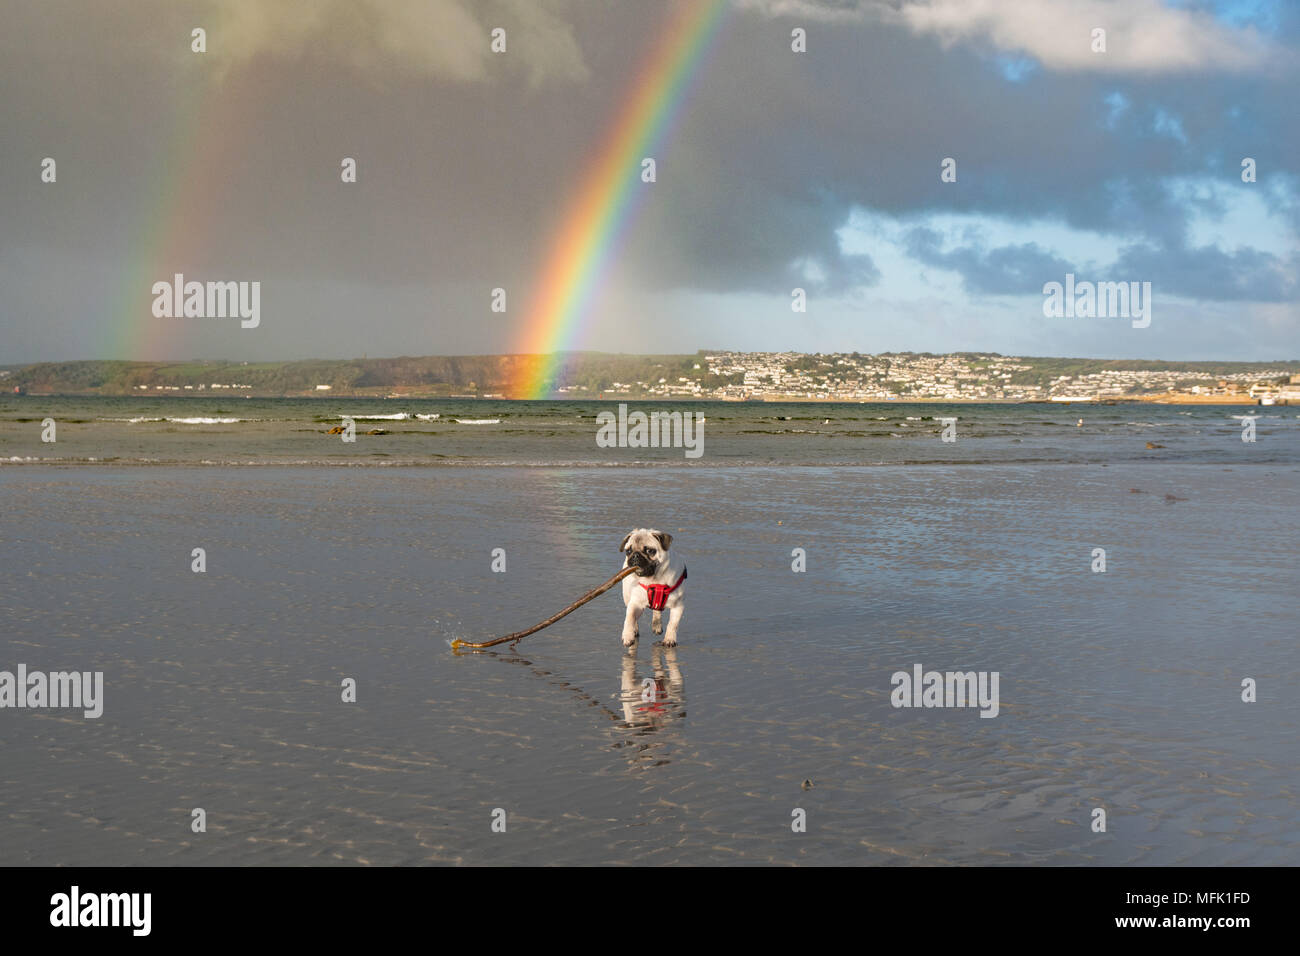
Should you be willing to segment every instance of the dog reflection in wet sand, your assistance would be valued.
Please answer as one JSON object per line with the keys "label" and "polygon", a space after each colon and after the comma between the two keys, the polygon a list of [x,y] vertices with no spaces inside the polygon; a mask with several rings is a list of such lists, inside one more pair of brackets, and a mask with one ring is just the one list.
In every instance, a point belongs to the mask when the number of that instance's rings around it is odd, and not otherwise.
{"label": "dog reflection in wet sand", "polygon": [[684,680],[678,664],[676,649],[671,647],[654,647],[651,654],[652,677],[639,678],[637,671],[638,659],[632,655],[623,656],[620,695],[626,727],[645,733],[656,731],[671,721],[685,716],[684,703]]}
{"label": "dog reflection in wet sand", "polygon": [[[666,648],[677,645],[679,625],[684,611],[684,584],[687,576],[685,563],[670,551],[672,535],[654,529],[640,528],[632,531],[624,538],[619,550],[625,554],[624,568],[633,568],[635,573],[623,579],[622,590],[626,610],[621,643],[630,648],[639,638],[639,618],[648,607],[652,611],[652,631],[663,636],[662,643]],[[662,618],[665,609],[668,613],[668,622],[665,630]]]}

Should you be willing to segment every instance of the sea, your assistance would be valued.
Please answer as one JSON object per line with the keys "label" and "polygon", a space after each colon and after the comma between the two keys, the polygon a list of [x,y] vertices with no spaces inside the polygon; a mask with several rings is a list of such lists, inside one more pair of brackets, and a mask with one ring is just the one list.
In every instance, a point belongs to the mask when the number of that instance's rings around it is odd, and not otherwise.
{"label": "sea", "polygon": [[[677,413],[703,423],[702,454],[688,456],[682,447],[603,447],[596,441],[602,412],[619,416],[616,402],[285,398],[137,397],[107,398],[0,396],[0,462],[141,465],[446,465],[560,467],[791,465],[802,466],[1010,463],[1067,464],[1135,462],[1292,463],[1300,460],[1300,409],[1286,406],[1034,403],[1030,404],[681,402],[626,402],[627,414]],[[356,442],[328,433],[348,417],[355,423]],[[1244,418],[1253,419],[1255,441],[1242,441]],[[55,421],[55,442],[42,441],[46,418]],[[956,419],[946,442],[943,419]]]}

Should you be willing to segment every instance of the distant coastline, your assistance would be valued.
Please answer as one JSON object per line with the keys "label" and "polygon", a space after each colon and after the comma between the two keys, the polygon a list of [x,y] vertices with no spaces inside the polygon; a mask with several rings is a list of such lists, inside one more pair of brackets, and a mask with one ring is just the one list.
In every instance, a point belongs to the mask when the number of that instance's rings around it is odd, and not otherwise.
{"label": "distant coastline", "polygon": [[[702,351],[688,355],[634,355],[585,352],[562,354],[547,398],[592,401],[883,402],[973,403],[1149,402],[1175,404],[1300,404],[1300,361],[1254,362],[1175,362],[1150,360],[1017,357],[990,353],[825,353]],[[0,394],[37,396],[236,397],[511,400],[517,398],[516,383],[527,380],[549,356],[486,355],[247,363],[215,360],[179,362],[75,361],[0,367]]]}

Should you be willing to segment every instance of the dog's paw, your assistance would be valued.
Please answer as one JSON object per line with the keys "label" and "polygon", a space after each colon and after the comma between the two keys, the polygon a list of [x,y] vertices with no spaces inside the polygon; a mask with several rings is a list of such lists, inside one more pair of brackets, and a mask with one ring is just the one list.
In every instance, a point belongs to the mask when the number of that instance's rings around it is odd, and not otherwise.
{"label": "dog's paw", "polygon": [[663,635],[663,628],[662,624],[655,624],[652,628],[653,632],[657,635]]}
{"label": "dog's paw", "polygon": [[665,647],[677,647],[677,640],[674,638],[667,638],[658,643]]}
{"label": "dog's paw", "polygon": [[629,636],[625,634],[622,638],[622,645],[625,647],[631,647],[636,643],[639,635],[635,632]]}

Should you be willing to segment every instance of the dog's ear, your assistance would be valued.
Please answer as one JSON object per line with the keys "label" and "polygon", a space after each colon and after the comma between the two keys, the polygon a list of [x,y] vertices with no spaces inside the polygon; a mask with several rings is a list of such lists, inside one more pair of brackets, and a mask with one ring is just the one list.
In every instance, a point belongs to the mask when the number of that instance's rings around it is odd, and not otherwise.
{"label": "dog's ear", "polygon": [[667,551],[670,547],[672,540],[672,535],[664,532],[655,531],[654,534],[661,546],[663,550]]}
{"label": "dog's ear", "polygon": [[625,552],[627,548],[628,542],[632,536],[632,532],[629,532],[622,541],[619,547],[620,553]]}

